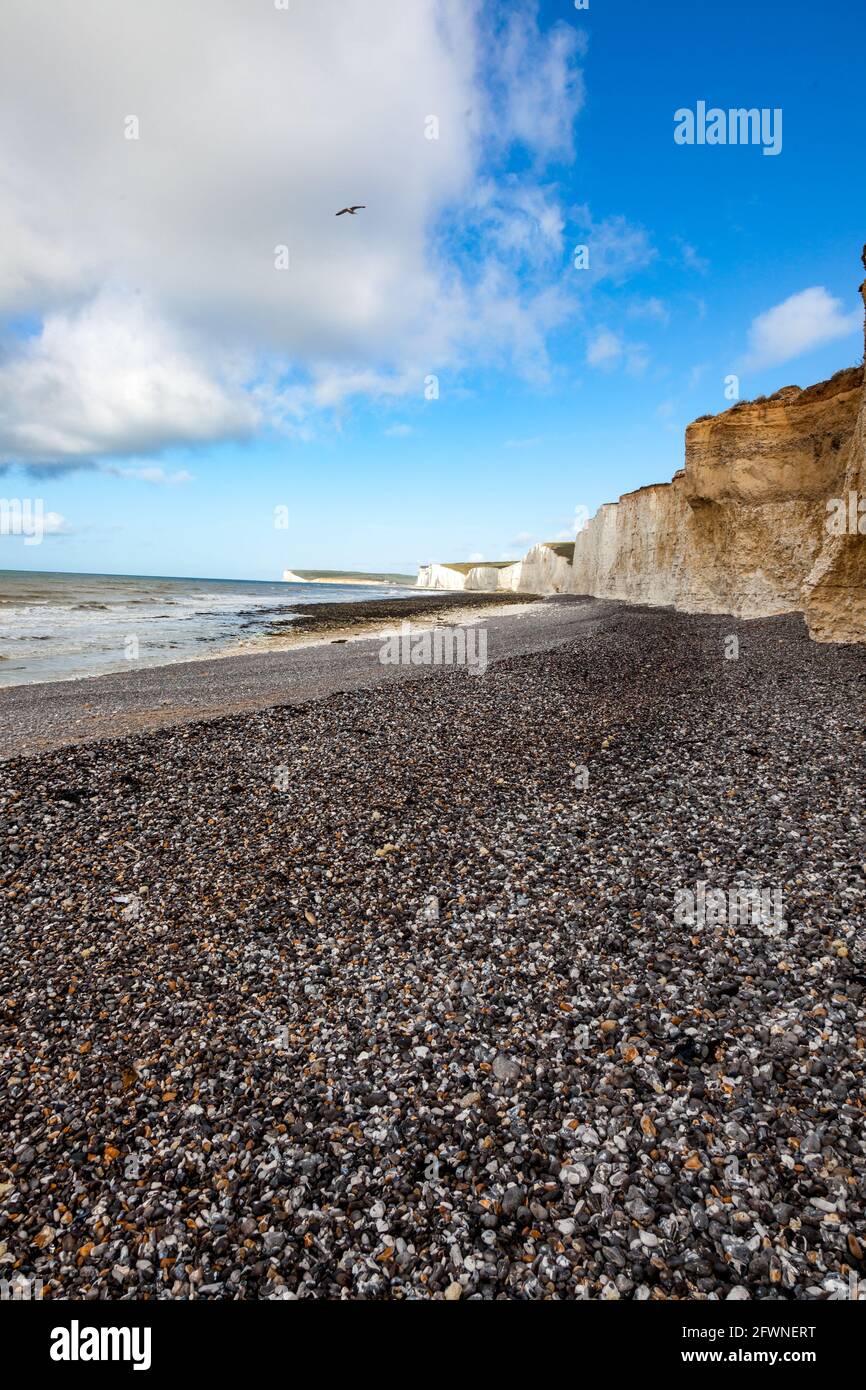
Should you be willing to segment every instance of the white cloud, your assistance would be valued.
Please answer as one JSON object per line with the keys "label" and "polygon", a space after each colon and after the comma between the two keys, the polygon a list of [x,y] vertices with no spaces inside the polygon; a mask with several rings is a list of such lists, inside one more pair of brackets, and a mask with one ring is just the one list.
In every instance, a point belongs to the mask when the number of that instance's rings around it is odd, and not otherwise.
{"label": "white cloud", "polygon": [[409,437],[413,432],[413,428],[409,425],[404,423],[397,423],[387,428],[384,432],[386,437],[399,438]]}
{"label": "white cloud", "polygon": [[558,541],[572,542],[580,532],[585,529],[591,517],[590,508],[582,503],[575,506],[574,515],[569,525],[555,534],[554,539]]}
{"label": "white cloud", "polygon": [[670,320],[670,313],[663,301],[656,297],[634,299],[629,305],[627,311],[629,319],[653,321],[666,326]]}
{"label": "white cloud", "polygon": [[859,310],[846,314],[841,300],[835,298],[819,285],[797,293],[754,319],[749,332],[749,347],[745,365],[753,369],[781,364],[832,341],[861,332],[862,316]]}
{"label": "white cloud", "polygon": [[606,280],[618,284],[649,265],[658,257],[645,228],[630,222],[623,216],[611,216],[595,222],[588,208],[584,205],[574,208],[575,241],[577,245],[586,245],[589,250],[589,268],[580,275],[591,283]]}
{"label": "white cloud", "polygon": [[632,375],[641,376],[650,364],[649,352],[644,344],[629,342],[619,334],[605,327],[598,327],[587,342],[586,361],[589,366],[609,372],[621,366]]}
{"label": "white cloud", "polygon": [[145,482],[149,484],[161,486],[178,486],[194,481],[193,475],[186,470],[180,470],[168,474],[164,468],[155,465],[130,467],[108,466],[103,470],[113,476]]}
{"label": "white cloud", "polygon": [[544,38],[539,31],[537,2],[514,8],[509,15],[502,34],[490,35],[499,52],[500,80],[495,89],[494,129],[504,141],[515,140],[547,156],[569,157],[572,153],[572,126],[585,98],[583,79],[575,61],[586,52],[586,41],[581,32],[570,25],[559,24]]}
{"label": "white cloud", "polygon": [[476,552],[469,555],[468,560],[469,563],[479,563],[484,561],[484,556],[480,552]]}
{"label": "white cloud", "polygon": [[[545,336],[576,308],[562,271],[564,213],[542,174],[548,160],[567,156],[583,96],[580,33],[567,23],[542,30],[534,0],[525,0],[502,22],[477,0],[368,0],[362,5],[323,0],[282,10],[230,0],[149,0],[144,6],[94,0],[59,7],[53,0],[9,0],[0,52],[0,316],[34,317],[44,324],[38,338],[13,343],[0,367],[0,459],[43,463],[134,456],[180,443],[197,444],[269,424],[298,431],[312,412],[333,410],[352,395],[422,397],[424,375],[470,364],[511,363],[528,376],[545,376]],[[475,208],[481,187],[490,243],[462,258],[441,229]],[[516,180],[483,163],[518,142],[527,151],[526,172]],[[336,209],[355,200],[368,206],[357,218],[335,218]],[[289,270],[275,269],[275,247],[289,250]],[[439,140],[424,138],[429,114],[439,119]],[[139,139],[123,138],[130,114],[139,121]]]}
{"label": "white cloud", "polygon": [[705,258],[701,256],[695,247],[681,237],[676,237],[675,240],[678,246],[683,264],[688,269],[704,275],[710,269],[710,262]]}
{"label": "white cloud", "polygon": [[599,328],[592,336],[587,346],[586,359],[589,366],[605,369],[610,369],[619,363],[624,353],[624,346],[622,338],[616,333],[605,328]]}
{"label": "white cloud", "polygon": [[46,318],[40,335],[27,340],[18,356],[0,370],[0,450],[16,461],[43,465],[130,452],[151,453],[175,442],[197,443],[250,432],[256,424],[257,414],[241,393],[221,384],[186,348],[172,329],[149,314],[140,298],[102,295],[79,310],[53,312]]}
{"label": "white cloud", "polygon": [[478,188],[470,215],[476,225],[483,222],[484,240],[488,246],[493,246],[502,254],[512,256],[538,266],[561,259],[563,253],[565,221],[555,190],[539,185],[521,183],[512,178],[501,182],[486,180]]}

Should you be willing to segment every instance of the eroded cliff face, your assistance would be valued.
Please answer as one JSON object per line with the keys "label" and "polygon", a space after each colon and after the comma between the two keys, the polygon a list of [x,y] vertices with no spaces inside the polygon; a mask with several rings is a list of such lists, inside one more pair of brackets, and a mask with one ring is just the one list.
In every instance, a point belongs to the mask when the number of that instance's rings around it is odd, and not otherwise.
{"label": "eroded cliff face", "polygon": [[802,609],[813,638],[827,641],[866,641],[866,534],[828,535],[828,504],[831,499],[866,498],[866,383],[862,366],[841,371],[829,380],[808,388],[786,387],[767,399],[738,405],[720,415],[696,421],[687,428],[685,468],[668,484],[646,487],[604,507],[577,538],[570,591],[683,609],[757,617]]}
{"label": "eroded cliff face", "polygon": [[569,592],[571,583],[571,546],[559,546],[548,543],[541,543],[531,548],[524,559],[513,563],[496,565],[481,563],[474,565],[434,564],[420,567],[416,583],[418,587],[441,589],[490,592],[498,590],[539,594]]}
{"label": "eroded cliff face", "polygon": [[839,372],[829,380],[804,390],[789,385],[765,400],[739,404],[720,415],[695,421],[686,430],[686,494],[708,502],[734,501],[749,505],[786,501],[793,497],[804,501],[825,498],[839,479],[859,408],[863,381],[863,367],[854,367]]}
{"label": "eroded cliff face", "polygon": [[[478,568],[463,577],[451,569],[446,587],[488,588],[507,587],[534,593],[569,592],[687,610],[758,617],[803,610],[811,635],[820,641],[866,642],[866,536],[857,530],[858,503],[866,504],[866,384],[863,366],[843,370],[827,381],[803,390],[791,385],[764,399],[737,405],[722,414],[695,421],[686,431],[685,466],[671,482],[641,488],[602,508],[577,537],[571,564],[550,545],[533,547],[523,561],[506,569]],[[848,501],[855,526],[844,534],[829,534],[830,500]]]}
{"label": "eroded cliff face", "polygon": [[863,368],[853,368],[805,391],[789,386],[764,401],[739,405],[723,414],[693,423],[686,432],[686,467],[671,483],[642,488],[603,508],[577,538],[570,591],[697,611],[766,616],[802,608],[802,588],[826,542],[827,499],[841,494],[863,394]]}
{"label": "eroded cliff face", "polygon": [[433,563],[429,565],[421,566],[416,581],[416,587],[447,590],[463,590],[466,586],[466,574],[451,565]]}
{"label": "eroded cliff face", "polygon": [[480,564],[471,570],[466,577],[465,589],[477,591],[493,591],[498,589],[516,591],[524,586],[520,582],[521,563],[516,561],[513,565],[501,566]]}
{"label": "eroded cliff face", "polygon": [[[843,482],[836,496],[848,503],[849,529],[846,534],[826,536],[816,561],[805,580],[802,593],[803,608],[810,634],[815,640],[831,642],[861,642],[866,640],[866,535],[860,533],[861,521],[856,517],[866,496],[866,381],[864,381],[857,420],[847,454]],[[860,288],[866,310],[866,280]],[[866,270],[866,247],[862,262]],[[852,530],[856,519],[857,531]]]}
{"label": "eroded cliff face", "polygon": [[[508,568],[508,584],[527,593],[542,594],[566,593],[570,591],[572,571],[572,547],[558,547],[548,543],[541,543],[532,547],[519,565]],[[559,553],[566,549],[568,553]]]}

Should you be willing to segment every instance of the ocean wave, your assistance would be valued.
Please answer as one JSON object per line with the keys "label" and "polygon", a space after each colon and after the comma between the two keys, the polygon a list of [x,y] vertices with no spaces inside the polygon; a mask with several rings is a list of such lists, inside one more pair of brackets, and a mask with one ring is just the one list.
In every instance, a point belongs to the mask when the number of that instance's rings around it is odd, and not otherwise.
{"label": "ocean wave", "polygon": [[[0,640],[9,644],[0,685],[79,678],[203,657],[202,644],[228,651],[267,630],[274,621],[284,633],[296,617],[319,603],[373,598],[370,589],[347,586],[287,586],[280,582],[149,579],[136,577],[55,574],[35,575],[0,571]],[[126,651],[130,638],[137,637],[136,658],[126,660]],[[390,587],[374,592],[377,598],[399,591]]]}

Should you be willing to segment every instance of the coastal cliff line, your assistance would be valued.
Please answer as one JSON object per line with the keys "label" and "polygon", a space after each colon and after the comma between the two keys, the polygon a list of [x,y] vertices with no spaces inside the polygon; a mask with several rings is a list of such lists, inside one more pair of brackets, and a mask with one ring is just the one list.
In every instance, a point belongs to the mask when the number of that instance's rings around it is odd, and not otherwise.
{"label": "coastal cliff line", "polygon": [[[692,422],[685,432],[685,466],[669,482],[645,486],[601,507],[571,544],[543,543],[534,546],[520,562],[492,564],[435,564],[420,567],[417,584],[424,588],[582,594],[689,611],[762,618],[792,611],[803,612],[811,638],[825,642],[866,642],[866,380],[862,363],[804,390],[790,385],[771,395]],[[866,281],[859,287],[866,308]]]}

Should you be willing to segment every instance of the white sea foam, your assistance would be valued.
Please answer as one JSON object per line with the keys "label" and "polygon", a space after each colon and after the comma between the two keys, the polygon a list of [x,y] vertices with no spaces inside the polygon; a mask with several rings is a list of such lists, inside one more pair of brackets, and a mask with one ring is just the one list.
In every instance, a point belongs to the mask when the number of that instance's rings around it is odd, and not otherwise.
{"label": "white sea foam", "polygon": [[260,582],[55,574],[0,570],[0,685],[71,679],[214,655],[259,635],[274,618],[290,620],[293,609],[315,603],[385,598],[403,591],[393,587],[372,592],[369,587],[300,585]]}

